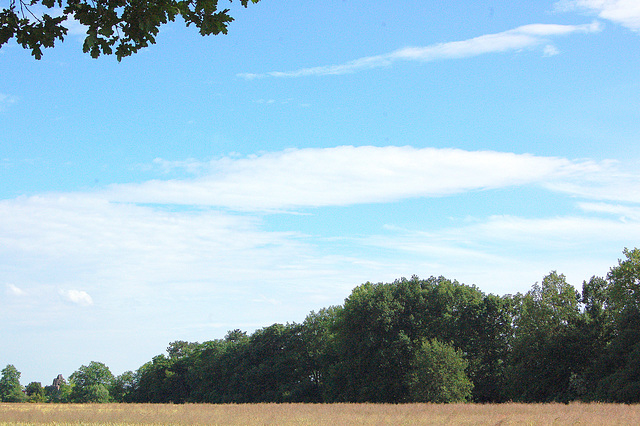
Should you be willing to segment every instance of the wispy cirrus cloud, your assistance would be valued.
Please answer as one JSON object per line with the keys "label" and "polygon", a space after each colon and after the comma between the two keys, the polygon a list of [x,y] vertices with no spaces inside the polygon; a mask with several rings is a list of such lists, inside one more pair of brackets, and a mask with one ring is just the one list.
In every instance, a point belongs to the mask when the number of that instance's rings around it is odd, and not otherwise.
{"label": "wispy cirrus cloud", "polygon": [[597,173],[605,169],[606,165],[586,160],[574,161],[563,158],[485,151],[468,151],[457,149],[414,148],[410,147],[339,146],[334,148],[312,149],[293,149],[242,158],[226,157],[209,162],[207,173],[193,179],[149,181],[141,184],[124,184],[111,186],[102,196],[116,202],[217,206],[248,211],[346,205],[386,202],[419,197],[436,197],[469,191],[529,184],[551,184],[556,181],[566,183],[560,190],[568,192],[573,184],[576,190],[582,190],[570,177]]}
{"label": "wispy cirrus cloud", "polygon": [[560,52],[555,46],[551,45],[547,45],[543,50],[543,55],[546,57],[554,56],[560,53]]}
{"label": "wispy cirrus cloud", "polygon": [[532,24],[518,27],[514,29],[499,33],[484,35],[466,40],[442,43],[419,47],[407,47],[385,54],[360,58],[343,64],[332,65],[304,68],[292,71],[276,71],[265,73],[242,73],[237,76],[247,79],[270,77],[297,77],[346,74],[376,68],[389,66],[400,61],[430,62],[438,60],[467,58],[492,53],[500,53],[544,46],[544,55],[549,56],[552,51],[555,55],[559,51],[550,44],[550,38],[575,33],[589,33],[601,31],[600,23],[594,22],[590,24],[578,25]]}
{"label": "wispy cirrus cloud", "polygon": [[[606,272],[622,249],[640,240],[640,203],[622,198],[640,183],[637,175],[619,172],[619,163],[486,151],[402,147],[342,146],[333,148],[294,149],[244,157],[233,155],[208,162],[155,162],[163,168],[184,167],[195,175],[191,178],[157,180],[139,184],[115,185],[101,190],[54,193],[0,200],[0,268],[6,283],[19,283],[20,287],[6,286],[6,294],[16,296],[25,293],[28,297],[0,297],[0,319],[21,315],[25,302],[33,306],[33,311],[48,321],[52,316],[73,325],[97,320],[106,329],[129,330],[129,324],[154,318],[153,334],[163,342],[180,337],[171,334],[171,327],[201,330],[191,338],[198,340],[211,331],[199,324],[237,327],[243,311],[242,323],[265,325],[265,321],[301,320],[310,310],[341,302],[353,286],[368,280],[390,281],[401,276],[443,274],[491,292],[523,291],[553,268],[579,280]],[[414,229],[402,229],[402,214],[372,221],[362,216],[362,226],[336,235],[326,232],[354,211],[350,209],[320,207],[395,202],[413,198],[439,197],[478,191],[491,198],[491,190],[520,186],[535,187],[542,199],[530,199],[527,190],[518,195],[525,208],[522,213],[502,214],[501,196],[497,190],[496,207],[477,211],[473,203],[462,207],[452,200],[457,217],[436,220],[448,210],[424,208],[411,212]],[[545,192],[553,192],[552,197],[570,206],[544,214]],[[272,213],[297,209],[310,213],[294,217]],[[571,182],[572,188],[553,186],[557,182]]]}
{"label": "wispy cirrus cloud", "polygon": [[637,173],[638,164],[634,163],[623,165],[615,161],[603,161],[598,164],[598,168],[592,170],[588,173],[582,174],[579,179],[571,179],[550,181],[544,184],[548,189],[558,192],[562,192],[587,199],[617,201],[636,203],[640,200],[640,174]]}
{"label": "wispy cirrus cloud", "polygon": [[0,112],[1,112],[5,111],[8,107],[16,102],[17,102],[18,98],[14,96],[8,94],[2,93],[0,93]]}
{"label": "wispy cirrus cloud", "polygon": [[587,212],[603,213],[604,214],[613,215],[619,217],[621,221],[625,222],[629,220],[638,221],[640,222],[640,207],[637,207],[626,205],[606,203],[583,202],[578,204],[581,209]]}
{"label": "wispy cirrus cloud", "polygon": [[601,19],[605,19],[625,27],[635,32],[640,32],[640,3],[636,0],[561,0],[555,4],[555,10],[563,12],[578,10],[582,10],[594,13]]}
{"label": "wispy cirrus cloud", "polygon": [[[441,229],[398,229],[390,228],[388,233],[368,236],[362,239],[361,244],[383,249],[388,256],[387,261],[392,265],[415,265],[410,269],[418,271],[434,271],[469,284],[476,283],[483,287],[491,286],[493,291],[500,293],[513,293],[522,289],[517,283],[535,283],[550,271],[555,269],[566,274],[572,284],[579,288],[582,281],[593,275],[604,276],[615,262],[623,247],[633,245],[640,237],[640,220],[637,209],[605,204],[580,205],[584,214],[536,218],[507,215],[493,215],[486,218],[475,218],[466,224],[462,223]],[[615,217],[616,213],[624,211],[627,217]],[[595,212],[608,214],[604,216],[590,214]]]}
{"label": "wispy cirrus cloud", "polygon": [[24,296],[28,293],[22,289],[11,283],[7,283],[9,284],[6,284],[6,291],[9,295],[16,296]]}

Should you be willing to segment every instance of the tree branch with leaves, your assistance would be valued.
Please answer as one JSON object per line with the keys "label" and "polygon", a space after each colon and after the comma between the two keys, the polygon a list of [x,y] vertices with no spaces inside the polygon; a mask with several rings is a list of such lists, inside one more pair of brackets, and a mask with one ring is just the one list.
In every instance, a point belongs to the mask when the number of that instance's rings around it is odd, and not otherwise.
{"label": "tree branch with leaves", "polygon": [[[186,26],[194,25],[202,36],[208,35],[227,34],[228,25],[234,20],[229,14],[229,9],[218,10],[218,0],[9,0],[9,6],[0,12],[0,47],[12,39],[26,49],[30,49],[35,59],[41,59],[43,53],[41,49],[54,47],[56,41],[63,41],[68,32],[67,22],[74,20],[86,27],[86,37],[83,44],[83,52],[88,53],[94,58],[104,55],[115,54],[119,62],[124,57],[129,56],[141,49],[155,43],[161,25],[174,21],[178,15],[184,19]],[[242,6],[247,7],[249,2],[256,3],[260,0],[239,0]],[[43,6],[51,10],[51,14],[40,12]]]}

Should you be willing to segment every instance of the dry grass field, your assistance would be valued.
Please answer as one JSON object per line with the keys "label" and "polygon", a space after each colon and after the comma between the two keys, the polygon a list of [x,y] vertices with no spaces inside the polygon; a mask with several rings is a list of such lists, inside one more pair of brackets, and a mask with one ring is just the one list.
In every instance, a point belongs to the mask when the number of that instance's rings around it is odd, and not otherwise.
{"label": "dry grass field", "polygon": [[521,425],[636,425],[640,424],[640,405],[596,404],[575,404],[566,405],[560,404],[512,404],[490,405],[466,404],[412,404],[400,405],[378,404],[263,404],[229,405],[191,404],[182,405],[160,404],[0,404],[0,425],[126,425],[196,424],[209,425],[329,425],[333,426],[350,425]]}

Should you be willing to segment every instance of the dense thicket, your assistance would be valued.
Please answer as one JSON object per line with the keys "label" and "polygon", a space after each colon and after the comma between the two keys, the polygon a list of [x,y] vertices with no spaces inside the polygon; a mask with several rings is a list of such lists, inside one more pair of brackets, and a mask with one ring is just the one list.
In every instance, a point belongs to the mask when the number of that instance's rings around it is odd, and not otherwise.
{"label": "dense thicket", "polygon": [[[581,293],[567,283],[564,275],[552,272],[525,294],[497,296],[442,277],[399,279],[392,283],[366,283],[356,287],[343,304],[311,312],[301,324],[275,324],[248,334],[240,330],[232,330],[222,339],[199,343],[177,341],[170,344],[166,354],[158,355],[137,370],[114,377],[104,364],[93,362],[70,375],[70,384],[60,380],[44,389],[38,382],[27,385],[27,398],[36,401],[206,402],[213,403],[287,402],[443,402],[466,401],[488,402],[519,401],[525,402],[574,401],[640,402],[640,249],[624,250],[625,258],[604,277],[594,277],[583,283]],[[0,381],[0,396],[5,401],[22,399],[16,391],[20,373],[12,366],[7,366]]]}

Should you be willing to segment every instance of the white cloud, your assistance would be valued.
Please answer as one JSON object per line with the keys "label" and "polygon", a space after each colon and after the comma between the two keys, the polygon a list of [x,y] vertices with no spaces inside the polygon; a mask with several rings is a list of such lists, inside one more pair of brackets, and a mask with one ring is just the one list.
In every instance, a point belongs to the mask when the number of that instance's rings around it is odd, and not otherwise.
{"label": "white cloud", "polygon": [[282,72],[277,71],[263,74],[244,73],[237,76],[249,79],[267,77],[298,77],[322,75],[340,75],[375,68],[389,66],[398,61],[408,61],[429,62],[438,60],[467,58],[490,53],[499,53],[537,47],[548,44],[549,37],[559,36],[574,33],[588,33],[600,31],[600,24],[596,22],[590,24],[576,25],[536,24],[527,25],[499,33],[484,35],[467,40],[443,43],[420,47],[407,47],[386,54],[361,58],[342,64],[299,69],[294,71]]}
{"label": "white cloud", "polygon": [[[400,147],[343,147],[320,149],[287,150],[242,158],[231,156],[200,164],[187,163],[203,174],[198,178],[113,186],[103,191],[40,195],[0,201],[0,265],[6,282],[19,282],[31,301],[55,312],[56,306],[47,304],[58,288],[71,289],[59,293],[68,301],[88,305],[94,299],[101,300],[96,309],[107,309],[111,312],[132,311],[131,315],[153,314],[158,306],[191,306],[195,303],[223,303],[225,311],[191,320],[185,312],[182,323],[233,323],[233,314],[248,302],[259,311],[271,305],[257,302],[262,295],[281,304],[272,321],[300,320],[285,314],[293,309],[307,311],[341,301],[355,284],[368,280],[392,280],[398,276],[440,274],[477,284],[485,291],[509,292],[510,277],[517,277],[519,285],[530,285],[550,269],[602,273],[591,266],[604,260],[588,251],[616,253],[640,240],[638,199],[621,204],[594,201],[594,195],[609,194],[607,200],[625,195],[639,180],[631,173],[620,173],[620,164],[498,152]],[[416,231],[397,231],[391,222],[385,231],[368,228],[360,239],[350,236],[337,239],[299,233],[283,219],[283,231],[268,231],[263,211],[347,205],[439,196],[520,185],[536,185],[564,196],[568,183],[582,199],[577,201],[578,212],[551,217],[477,216],[468,221],[455,220],[446,228],[418,220],[427,228]],[[323,211],[316,216],[340,213]],[[221,206],[223,212],[205,206]],[[252,210],[238,213],[228,209]],[[571,263],[571,257],[584,263]]]}
{"label": "white cloud", "polygon": [[570,11],[580,9],[595,13],[600,18],[605,19],[628,28],[633,31],[640,32],[640,3],[636,0],[562,0],[555,4],[555,9],[559,11]]}
{"label": "white cloud", "polygon": [[8,107],[18,101],[17,97],[10,95],[2,93],[0,93],[0,112],[1,112],[5,111]]}
{"label": "white cloud", "polygon": [[14,284],[10,283],[6,284],[6,289],[8,294],[14,296],[24,296],[28,293],[22,289],[14,285]]}
{"label": "white cloud", "polygon": [[624,166],[614,161],[602,161],[597,167],[575,179],[558,180],[545,183],[545,186],[552,191],[563,192],[576,196],[592,199],[629,202],[636,203],[640,200],[640,175],[637,171],[637,164],[628,164]]}
{"label": "white cloud", "polygon": [[[307,237],[294,232],[279,232],[262,230],[260,218],[244,215],[234,215],[200,209],[192,210],[157,208],[109,202],[94,195],[78,194],[54,194],[0,201],[0,270],[5,271],[4,279],[14,281],[22,278],[35,303],[45,303],[43,310],[56,312],[56,303],[46,304],[50,298],[52,288],[79,289],[100,300],[99,308],[115,312],[133,310],[126,315],[155,315],[158,307],[179,302],[178,311],[203,299],[231,306],[232,312],[218,310],[212,322],[218,322],[226,314],[229,322],[252,295],[252,287],[276,288],[313,278],[332,285],[359,282],[350,272],[344,273],[345,262],[330,262],[315,252]],[[312,304],[316,294],[321,296],[323,285],[301,287],[293,293],[306,295],[307,304]],[[88,304],[90,300],[81,294],[66,291],[61,294],[65,300]],[[210,309],[204,306],[200,315]],[[277,320],[284,321],[292,318],[281,317]]]}
{"label": "white cloud", "polygon": [[[38,265],[39,269],[66,271],[63,276],[72,270],[76,281],[88,280],[94,283],[108,281],[115,276],[130,276],[143,282],[170,282],[174,280],[200,280],[215,270],[218,278],[231,277],[243,263],[253,262],[252,267],[259,270],[264,262],[273,263],[291,256],[294,252],[304,253],[296,243],[296,236],[289,233],[268,233],[258,230],[259,219],[240,215],[236,216],[210,211],[174,211],[127,204],[113,203],[91,194],[71,194],[27,197],[0,201],[0,255],[10,258],[15,251],[23,254],[13,261],[21,266]],[[126,289],[127,279],[122,284]]]}
{"label": "white cloud", "polygon": [[203,166],[202,162],[191,158],[183,161],[171,161],[165,160],[161,158],[155,158],[152,165],[160,168],[162,172],[167,173],[172,172],[176,170],[183,170],[187,173],[192,174],[199,174],[202,170]]}
{"label": "white cloud", "polygon": [[93,305],[93,301],[91,296],[87,292],[80,290],[60,290],[60,295],[66,300],[72,303],[77,304],[81,306],[89,306]]}
{"label": "white cloud", "polygon": [[[396,245],[385,239],[379,245],[397,248],[407,251],[428,252],[434,254],[446,247],[455,252],[447,253],[438,253],[439,257],[457,253],[466,257],[477,250],[475,256],[485,261],[496,260],[495,252],[507,257],[519,257],[513,250],[546,252],[577,249],[582,250],[590,245],[613,244],[621,250],[628,241],[640,241],[640,217],[637,209],[628,208],[623,209],[619,206],[609,206],[584,203],[580,206],[586,211],[610,212],[615,211],[635,211],[635,216],[629,215],[624,218],[606,218],[580,215],[572,215],[536,218],[530,218],[507,215],[493,215],[486,218],[478,218],[467,224],[459,224],[453,227],[427,231],[397,229],[389,228],[396,234],[402,236]],[[449,256],[456,259],[460,256]]]}
{"label": "white cloud", "polygon": [[65,20],[63,24],[68,30],[67,34],[70,36],[86,36],[88,27],[82,24],[77,20],[72,17],[73,16],[68,15],[67,19]]}
{"label": "white cloud", "polygon": [[558,55],[560,52],[555,46],[551,45],[548,45],[544,47],[543,52],[544,56],[547,57]]}
{"label": "white cloud", "polygon": [[342,146],[322,149],[294,149],[244,158],[223,158],[210,162],[208,175],[188,180],[151,181],[140,184],[115,185],[100,195],[112,201],[125,202],[217,206],[245,210],[261,210],[344,205],[394,201],[408,198],[441,196],[469,191],[526,184],[552,182],[599,171],[603,167],[591,161],[573,161],[561,158],[486,151],[467,151],[456,149],[445,149],[401,147]]}
{"label": "white cloud", "polygon": [[583,202],[577,204],[581,209],[587,212],[591,212],[607,214],[617,216],[623,221],[630,219],[636,221],[640,221],[640,207],[616,204],[602,203]]}
{"label": "white cloud", "polygon": [[599,241],[640,241],[640,222],[636,221],[631,222],[615,219],[575,216],[566,216],[534,219],[509,216],[492,216],[484,223],[473,227],[469,230],[476,235],[492,239],[496,241],[516,241],[543,249],[575,247],[583,247],[587,244]]}
{"label": "white cloud", "polygon": [[[503,294],[524,291],[550,271],[555,269],[567,275],[569,282],[579,288],[582,281],[587,280],[593,275],[605,276],[620,255],[623,247],[633,247],[640,239],[640,217],[608,218],[575,215],[537,218],[530,218],[505,215],[496,215],[486,218],[476,218],[468,224],[458,224],[440,229],[400,229],[388,226],[388,234],[367,236],[360,242],[386,251],[388,264],[394,267],[405,264],[408,270],[419,275],[441,274],[468,284],[476,283],[483,291]],[[582,206],[587,210],[613,210],[602,205],[598,206]]]}

